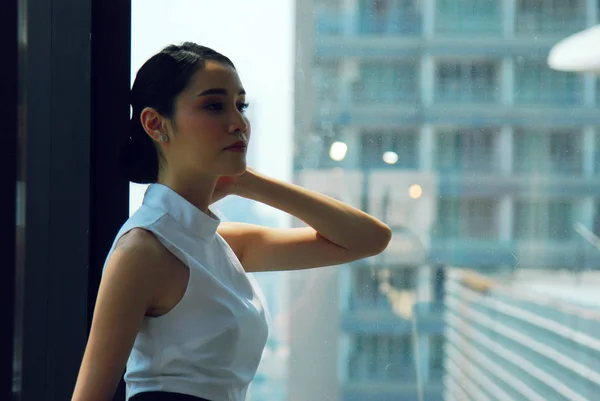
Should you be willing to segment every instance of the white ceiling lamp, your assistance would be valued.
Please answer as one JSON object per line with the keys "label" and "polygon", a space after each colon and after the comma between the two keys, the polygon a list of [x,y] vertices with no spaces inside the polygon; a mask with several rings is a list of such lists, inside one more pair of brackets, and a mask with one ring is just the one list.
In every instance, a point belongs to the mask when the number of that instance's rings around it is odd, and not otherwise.
{"label": "white ceiling lamp", "polygon": [[600,73],[600,25],[597,25],[573,35],[557,43],[551,50],[548,57],[548,64],[550,68],[560,71],[581,72],[589,72]]}

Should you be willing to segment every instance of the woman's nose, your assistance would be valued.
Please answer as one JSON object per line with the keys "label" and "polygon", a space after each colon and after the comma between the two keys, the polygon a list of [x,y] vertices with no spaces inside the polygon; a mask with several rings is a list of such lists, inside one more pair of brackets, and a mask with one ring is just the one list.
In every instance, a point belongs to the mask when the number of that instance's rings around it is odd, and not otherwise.
{"label": "woman's nose", "polygon": [[231,123],[230,128],[230,132],[240,132],[245,133],[249,130],[249,125],[245,118],[241,115],[237,115]]}

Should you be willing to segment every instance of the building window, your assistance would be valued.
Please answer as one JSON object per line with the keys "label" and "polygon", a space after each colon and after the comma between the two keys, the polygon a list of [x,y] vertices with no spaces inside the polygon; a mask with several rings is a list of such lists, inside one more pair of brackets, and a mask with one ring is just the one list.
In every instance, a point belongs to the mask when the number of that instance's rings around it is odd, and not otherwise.
{"label": "building window", "polygon": [[385,294],[380,290],[381,278],[378,271],[369,267],[358,266],[353,268],[352,273],[353,281],[353,285],[351,293],[350,305],[351,309],[382,309],[389,310],[390,306]]}
{"label": "building window", "polygon": [[313,78],[315,95],[317,102],[318,100],[321,104],[329,102],[335,102],[339,99],[339,94],[337,86],[339,81],[338,79],[339,75],[339,64],[336,62],[322,62],[315,65]]}
{"label": "building window", "polygon": [[316,34],[325,36],[332,35],[339,35],[343,33],[343,22],[342,15],[339,10],[333,9],[321,9],[315,12],[315,22]]}
{"label": "building window", "polygon": [[594,156],[595,172],[596,174],[600,174],[600,128],[596,128],[595,143],[595,152]]}
{"label": "building window", "polygon": [[444,266],[435,266],[435,270],[434,281],[433,285],[434,301],[437,304],[443,304],[446,294],[445,290],[446,278],[446,271]]}
{"label": "building window", "polygon": [[408,62],[364,62],[360,67],[360,73],[359,80],[353,85],[353,100],[357,102],[379,102],[383,103],[406,102],[415,102],[418,90],[418,69],[415,61]]}
{"label": "building window", "polygon": [[381,287],[382,283],[387,283],[392,286],[395,290],[402,291],[413,291],[416,286],[416,272],[414,268],[399,268],[382,270],[364,266],[355,266],[352,271],[352,286],[350,302],[351,309],[373,309],[390,310],[390,305],[386,295],[382,292]]}
{"label": "building window", "polygon": [[502,33],[502,3],[497,0],[464,0],[460,1],[452,0],[437,0],[436,4],[437,8],[436,10],[435,27],[437,33],[444,34],[498,34]]}
{"label": "building window", "polygon": [[375,382],[388,381],[392,382],[405,381],[413,381],[416,376],[412,339],[411,335],[369,334],[356,334],[353,339],[352,349],[348,367],[349,378],[354,381],[363,382],[368,381]]}
{"label": "building window", "polygon": [[514,91],[515,103],[520,104],[538,104],[561,105],[571,105],[580,104],[582,100],[583,84],[583,80],[581,74],[569,73],[554,71],[548,67],[545,59],[533,59],[522,57],[517,57],[515,61],[515,87]]}
{"label": "building window", "polygon": [[586,24],[585,9],[586,11],[586,0],[517,0],[516,5],[516,11],[515,30],[517,34],[523,35],[546,34],[563,36],[563,35],[576,32],[585,28]]}
{"label": "building window", "polygon": [[315,0],[314,3],[315,6],[321,8],[333,9],[337,10],[340,8],[341,4],[341,0]]}
{"label": "building window", "polygon": [[597,201],[595,205],[594,217],[593,226],[592,228],[593,232],[596,236],[600,236],[600,201]]}
{"label": "building window", "polygon": [[582,174],[583,170],[582,135],[580,130],[555,130],[551,131],[525,130],[516,130],[514,138],[514,163],[516,172],[521,173],[555,174],[576,175]]}
{"label": "building window", "polygon": [[515,202],[513,222],[514,222],[514,237],[519,240],[567,240],[573,238],[573,217],[574,206],[572,202],[559,200],[537,201],[522,200]]}
{"label": "building window", "polygon": [[359,31],[364,34],[399,35],[419,35],[421,32],[422,21],[419,0],[359,0],[358,21],[359,27]]}
{"label": "building window", "polygon": [[416,287],[417,271],[413,268],[395,268],[387,270],[388,274],[389,283],[395,290],[404,291],[413,291]]}
{"label": "building window", "polygon": [[436,225],[433,231],[434,236],[441,239],[470,239],[493,240],[498,239],[498,201],[491,199],[473,199],[441,198],[438,204]]}
{"label": "building window", "polygon": [[414,169],[418,168],[418,145],[419,137],[416,131],[412,130],[397,130],[384,132],[383,131],[369,132],[362,133],[361,155],[361,164],[362,168],[384,168],[407,169]]}
{"label": "building window", "polygon": [[320,152],[318,153],[320,157],[318,165],[318,168],[325,169],[330,168],[339,167],[341,162],[332,159],[330,153],[332,145],[335,141],[334,136],[329,133],[322,133],[320,136]]}
{"label": "building window", "polygon": [[296,170],[307,169],[328,169],[348,166],[346,158],[339,160],[332,160],[331,149],[334,142],[343,141],[340,137],[340,127],[328,121],[313,125],[313,131],[301,136],[297,134],[294,138],[294,144],[293,148],[294,156],[294,167]]}
{"label": "building window", "polygon": [[498,150],[495,144],[498,135],[497,130],[487,128],[479,129],[459,129],[440,131],[437,136],[435,166],[438,171],[449,173],[466,172],[489,173],[496,171],[498,167],[499,161]]}
{"label": "building window", "polygon": [[436,77],[435,100],[438,102],[460,102],[464,103],[479,102],[496,102],[499,97],[499,63],[495,61],[478,61],[464,62],[446,61],[440,60],[437,66]]}
{"label": "building window", "polygon": [[438,381],[442,379],[444,372],[445,348],[445,339],[443,335],[434,335],[430,337],[430,356],[429,360],[430,374],[430,380]]}

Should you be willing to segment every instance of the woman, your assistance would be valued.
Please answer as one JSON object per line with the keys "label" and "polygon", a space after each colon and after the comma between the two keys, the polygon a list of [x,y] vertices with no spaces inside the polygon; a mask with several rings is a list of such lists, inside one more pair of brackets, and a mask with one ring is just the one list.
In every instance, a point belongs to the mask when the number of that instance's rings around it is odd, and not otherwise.
{"label": "woman", "polygon": [[[132,182],[150,183],[142,206],[121,228],[107,257],[97,299],[91,330],[73,396],[74,401],[110,401],[126,364],[127,398],[134,401],[168,400],[244,401],[247,387],[254,376],[268,335],[263,303],[248,272],[302,269],[340,264],[378,254],[384,250],[391,237],[390,229],[383,223],[359,210],[317,193],[262,175],[246,167],[246,150],[250,137],[250,125],[245,115],[245,93],[232,61],[213,50],[191,43],[170,46],[148,60],[138,72],[131,92],[133,113],[128,141],[122,157],[123,171]],[[241,223],[222,223],[209,209],[210,204],[227,195],[237,195],[278,208],[304,221],[310,227],[289,229],[276,229]]]}

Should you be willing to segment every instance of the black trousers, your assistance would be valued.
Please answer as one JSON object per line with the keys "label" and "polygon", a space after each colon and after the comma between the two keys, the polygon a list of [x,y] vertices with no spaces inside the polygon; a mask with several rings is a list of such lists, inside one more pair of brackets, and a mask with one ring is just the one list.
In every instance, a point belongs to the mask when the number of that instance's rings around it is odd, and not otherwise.
{"label": "black trousers", "polygon": [[137,394],[130,398],[130,401],[210,401],[203,398],[187,395],[175,393],[165,392],[146,392]]}

